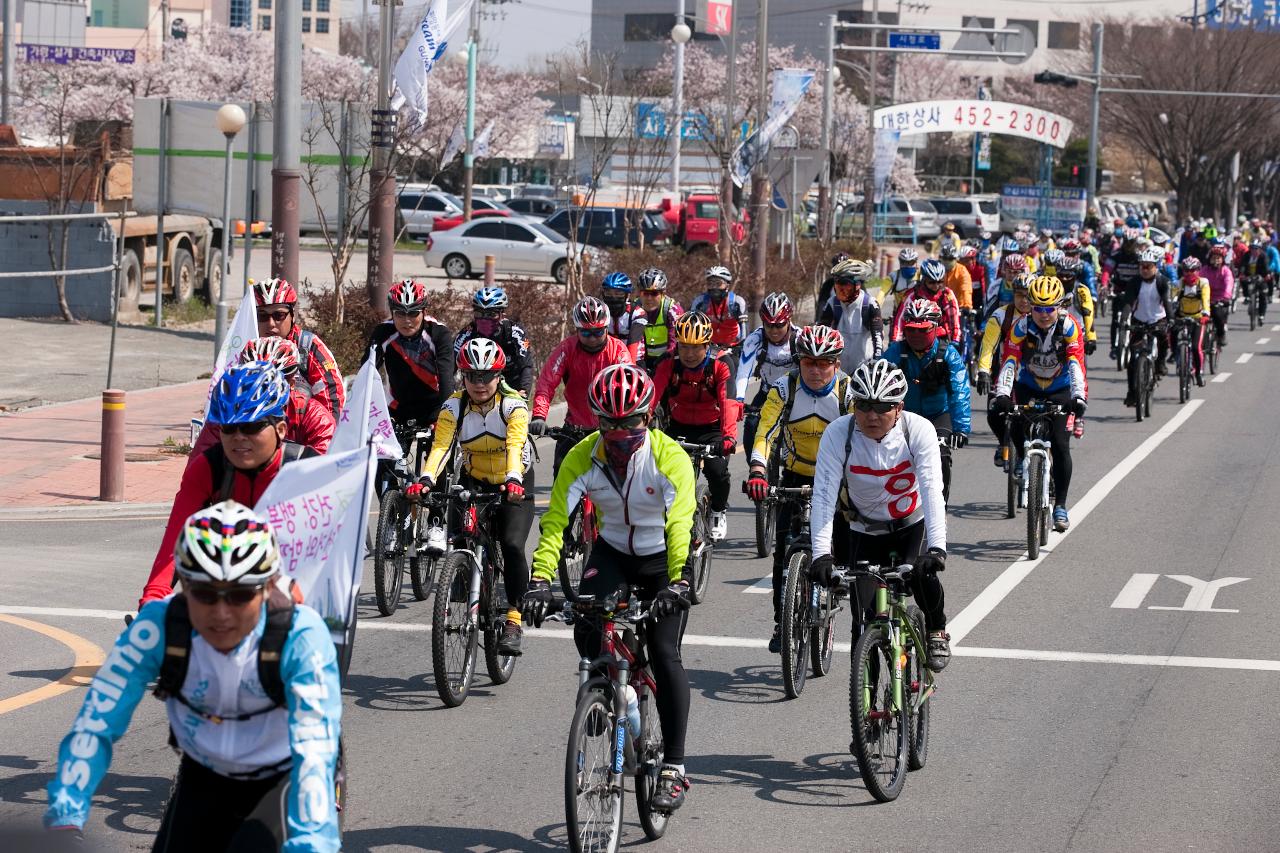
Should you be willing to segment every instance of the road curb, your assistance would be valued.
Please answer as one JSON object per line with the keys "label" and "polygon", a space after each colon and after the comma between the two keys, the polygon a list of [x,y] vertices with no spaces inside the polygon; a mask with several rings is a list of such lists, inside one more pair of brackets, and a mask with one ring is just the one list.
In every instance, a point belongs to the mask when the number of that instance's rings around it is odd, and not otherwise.
{"label": "road curb", "polygon": [[116,503],[98,503],[78,505],[53,505],[11,508],[0,508],[0,521],[43,520],[65,520],[69,521],[82,520],[167,516],[172,506],[171,502],[157,503],[126,502]]}

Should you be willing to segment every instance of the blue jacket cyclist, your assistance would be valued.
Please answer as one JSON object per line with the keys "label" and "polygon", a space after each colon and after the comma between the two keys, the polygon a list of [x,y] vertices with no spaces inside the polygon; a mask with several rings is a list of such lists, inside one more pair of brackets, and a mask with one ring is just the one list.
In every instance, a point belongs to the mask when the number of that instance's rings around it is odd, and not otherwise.
{"label": "blue jacket cyclist", "polygon": [[80,832],[87,818],[93,794],[109,767],[114,744],[122,737],[149,683],[158,681],[157,695],[165,700],[172,741],[182,754],[178,775],[152,851],[234,850],[261,849],[264,836],[285,853],[340,850],[335,784],[340,728],[341,698],[335,647],[319,613],[293,601],[275,586],[279,560],[275,537],[267,522],[240,504],[228,500],[198,512],[186,521],[175,549],[175,566],[183,585],[179,593],[147,604],[121,636],[91,683],[85,701],[60,748],[44,821],[47,829]]}

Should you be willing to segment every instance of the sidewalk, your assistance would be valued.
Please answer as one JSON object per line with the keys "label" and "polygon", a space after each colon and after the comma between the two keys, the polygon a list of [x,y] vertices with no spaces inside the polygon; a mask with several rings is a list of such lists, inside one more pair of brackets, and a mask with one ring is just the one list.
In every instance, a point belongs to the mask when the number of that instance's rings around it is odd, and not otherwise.
{"label": "sidewalk", "polygon": [[[90,399],[36,408],[0,417],[0,508],[95,505],[99,494],[99,460],[85,457],[100,452],[101,398]],[[126,400],[126,458],[139,460],[125,462],[125,501],[135,503],[170,503],[177,489],[187,456],[160,453],[161,445],[168,436],[181,445],[189,441],[189,418],[201,416],[208,387],[207,379],[129,393]]]}

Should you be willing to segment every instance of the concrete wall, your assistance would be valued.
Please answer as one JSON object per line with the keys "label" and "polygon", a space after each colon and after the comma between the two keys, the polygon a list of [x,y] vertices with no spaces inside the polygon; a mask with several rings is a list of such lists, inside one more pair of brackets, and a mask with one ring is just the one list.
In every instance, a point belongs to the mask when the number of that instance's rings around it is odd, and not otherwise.
{"label": "concrete wall", "polygon": [[[48,227],[45,223],[16,223],[0,222],[0,272],[49,270]],[[0,279],[0,317],[60,317],[53,277],[45,276]],[[104,266],[113,261],[113,232],[103,221],[83,220],[69,223],[71,231],[66,268],[86,268]],[[110,323],[112,278],[110,272],[67,278],[67,298],[73,314],[79,318]],[[0,215],[48,213],[45,203],[0,200]]]}

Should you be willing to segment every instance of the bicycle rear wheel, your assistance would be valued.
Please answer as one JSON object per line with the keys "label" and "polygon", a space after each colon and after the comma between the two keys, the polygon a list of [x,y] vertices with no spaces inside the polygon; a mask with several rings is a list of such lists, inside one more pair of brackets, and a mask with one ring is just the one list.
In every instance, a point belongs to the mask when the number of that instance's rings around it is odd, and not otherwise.
{"label": "bicycle rear wheel", "polygon": [[1140,399],[1146,419],[1151,417],[1151,405],[1155,381],[1153,377],[1153,365],[1149,356],[1144,356],[1141,366],[1143,379],[1142,385],[1143,391]]}
{"label": "bicycle rear wheel", "polygon": [[801,549],[794,552],[788,561],[787,578],[782,597],[780,617],[781,658],[784,690],[788,699],[796,698],[802,693],[808,670],[808,646],[810,639],[809,621],[812,584],[808,577],[809,551]]}
{"label": "bicycle rear wheel", "polygon": [[1026,475],[1028,479],[1027,500],[1027,546],[1029,559],[1038,559],[1041,543],[1040,536],[1040,526],[1043,520],[1041,516],[1048,509],[1043,506],[1044,470],[1044,457],[1038,454],[1029,454],[1026,463]]}
{"label": "bicycle rear wheel", "polygon": [[566,753],[565,774],[565,812],[569,845],[573,853],[615,853],[620,843],[624,805],[622,788],[613,784],[614,733],[617,722],[610,698],[597,690],[589,690],[582,695],[575,710]]}
{"label": "bicycle rear wheel", "polygon": [[1135,413],[1136,421],[1140,423],[1144,420],[1144,409],[1143,405],[1145,392],[1147,359],[1144,355],[1140,355],[1132,373],[1132,392],[1135,405]]}
{"label": "bicycle rear wheel", "polygon": [[383,495],[379,512],[374,552],[374,581],[376,602],[379,612],[384,616],[391,616],[397,608],[410,547],[416,548],[412,533],[413,526],[408,501],[399,489],[390,489]]}
{"label": "bicycle rear wheel", "polygon": [[480,612],[484,621],[483,642],[487,672],[492,682],[499,685],[507,683],[513,675],[518,657],[499,653],[498,644],[507,620],[506,615],[508,607],[503,576],[503,562],[500,549],[491,542],[489,553],[491,560],[481,587]]}
{"label": "bicycle rear wheel", "polygon": [[1206,348],[1205,357],[1208,363],[1209,371],[1211,375],[1216,375],[1220,348],[1219,340],[1216,331],[1211,329],[1209,333],[1212,337],[1211,345]]}
{"label": "bicycle rear wheel", "polygon": [[572,511],[566,530],[565,539],[558,568],[558,577],[562,590],[567,597],[574,597],[590,550],[590,545],[585,527],[583,505],[581,501]]}
{"label": "bicycle rear wheel", "polygon": [[664,755],[664,744],[660,718],[657,711],[655,698],[643,684],[635,686],[638,696],[641,725],[641,734],[636,747],[637,763],[635,781],[635,795],[639,820],[648,840],[657,840],[663,836],[671,817],[670,813],[653,811],[650,807],[650,802],[657,789],[658,778]]}
{"label": "bicycle rear wheel", "polygon": [[908,764],[909,729],[903,708],[893,708],[893,655],[884,624],[865,626],[854,647],[850,680],[850,710],[852,737],[850,749],[857,761],[864,784],[875,799],[881,802],[893,801],[899,795],[905,782]]}
{"label": "bicycle rear wheel", "polygon": [[774,541],[776,528],[777,510],[776,502],[770,498],[755,504],[755,528],[757,557],[763,558],[770,555]]}
{"label": "bicycle rear wheel", "polygon": [[[909,635],[905,635],[906,643],[907,664],[904,671],[904,700],[908,717],[910,738],[908,756],[908,769],[913,771],[924,768],[927,758],[929,735],[930,701],[920,702],[920,698],[927,686],[927,676],[925,662],[928,650],[917,647]],[[921,640],[927,637],[924,616],[918,607],[913,604],[907,606],[907,613]]]}
{"label": "bicycle rear wheel", "polygon": [[818,621],[812,624],[810,631],[810,649],[812,677],[821,678],[830,672],[833,659],[835,640],[835,616],[836,610],[833,591],[819,589],[820,603]]}
{"label": "bicycle rear wheel", "polygon": [[469,598],[472,566],[469,555],[461,552],[449,554],[441,571],[433,610],[432,645],[434,680],[439,694],[446,707],[456,707],[462,704],[468,696],[475,669],[478,633],[469,613]]}
{"label": "bicycle rear wheel", "polygon": [[1006,517],[1012,519],[1016,517],[1020,488],[1016,477],[1017,465],[1017,452],[1011,440],[1005,443],[1005,460],[1007,488],[1006,497]]}
{"label": "bicycle rear wheel", "polygon": [[688,574],[690,583],[689,597],[692,604],[700,604],[705,600],[709,584],[712,545],[710,537],[710,502],[709,489],[704,479],[698,479],[695,495],[696,507],[694,519],[693,538],[693,546],[690,550]]}
{"label": "bicycle rear wheel", "polygon": [[1189,346],[1185,344],[1179,344],[1177,356],[1179,387],[1179,403],[1186,403],[1190,398],[1191,390],[1192,367]]}

